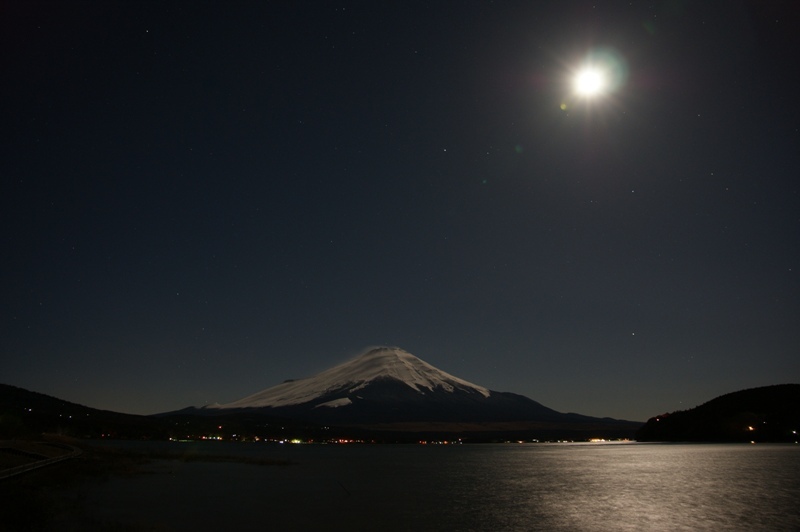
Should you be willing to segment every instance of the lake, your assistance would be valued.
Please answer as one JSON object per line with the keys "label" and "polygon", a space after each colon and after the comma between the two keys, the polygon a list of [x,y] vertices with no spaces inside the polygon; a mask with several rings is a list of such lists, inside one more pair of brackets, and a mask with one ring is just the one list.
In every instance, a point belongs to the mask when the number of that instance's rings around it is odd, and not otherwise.
{"label": "lake", "polygon": [[178,452],[236,454],[243,456],[292,460],[293,464],[281,466],[201,462],[157,461],[148,466],[149,474],[112,479],[84,488],[83,501],[98,519],[147,529],[166,530],[205,530],[238,528],[304,530],[800,530],[800,445],[580,444],[406,445],[311,445],[205,442],[168,444],[168,449]]}

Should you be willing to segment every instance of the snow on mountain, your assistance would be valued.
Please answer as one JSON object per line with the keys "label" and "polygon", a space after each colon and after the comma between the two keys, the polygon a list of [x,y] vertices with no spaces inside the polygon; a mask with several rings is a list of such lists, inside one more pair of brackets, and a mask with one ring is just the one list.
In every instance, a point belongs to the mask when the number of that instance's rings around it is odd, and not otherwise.
{"label": "snow on mountain", "polygon": [[[320,373],[310,378],[288,381],[231,403],[206,407],[212,409],[217,408],[221,409],[279,407],[304,404],[336,392],[354,393],[377,380],[388,379],[398,381],[422,395],[427,392],[440,391],[453,392],[457,390],[472,393],[476,393],[488,398],[491,394],[490,390],[456,377],[438,369],[402,349],[393,347],[379,347],[368,351],[354,359]],[[340,408],[352,403],[345,397],[318,404],[317,407]]]}

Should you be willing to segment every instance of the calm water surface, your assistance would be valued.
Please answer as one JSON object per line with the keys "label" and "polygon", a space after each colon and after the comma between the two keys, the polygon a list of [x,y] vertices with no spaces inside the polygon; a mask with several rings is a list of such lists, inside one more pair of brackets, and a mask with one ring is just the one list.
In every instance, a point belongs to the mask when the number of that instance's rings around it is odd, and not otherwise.
{"label": "calm water surface", "polygon": [[245,464],[162,461],[151,465],[152,474],[112,479],[89,489],[83,500],[101,520],[164,530],[190,530],[241,527],[294,530],[324,529],[331,530],[800,530],[800,446],[783,445],[527,444],[443,446],[226,444],[209,442],[201,444],[172,444],[168,449],[287,459],[297,463],[287,466],[262,466]]}

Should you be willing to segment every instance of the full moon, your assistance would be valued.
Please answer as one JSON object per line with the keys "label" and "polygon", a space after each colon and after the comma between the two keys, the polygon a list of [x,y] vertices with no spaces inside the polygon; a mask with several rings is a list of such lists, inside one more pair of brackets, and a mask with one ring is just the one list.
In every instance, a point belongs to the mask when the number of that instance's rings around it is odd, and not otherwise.
{"label": "full moon", "polygon": [[592,97],[600,94],[604,92],[608,85],[605,74],[600,69],[589,67],[581,69],[576,75],[573,82],[573,86],[576,93],[584,97]]}

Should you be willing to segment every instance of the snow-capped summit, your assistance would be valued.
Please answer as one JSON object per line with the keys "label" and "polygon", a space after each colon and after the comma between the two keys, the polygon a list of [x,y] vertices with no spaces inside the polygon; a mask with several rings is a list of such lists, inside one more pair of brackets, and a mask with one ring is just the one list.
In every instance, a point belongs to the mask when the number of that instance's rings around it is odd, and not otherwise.
{"label": "snow-capped summit", "polygon": [[445,424],[455,430],[470,424],[522,423],[525,427],[565,434],[572,431],[628,422],[598,419],[571,413],[560,413],[522,395],[490,390],[442,371],[402,349],[395,347],[376,347],[368,350],[358,357],[308,378],[287,381],[231,403],[209,405],[203,408],[189,408],[176,412],[182,415],[233,416],[241,423],[251,423],[258,419],[279,419],[307,422],[318,425],[368,427],[386,430],[388,426],[404,432],[406,426],[432,423],[439,427]]}
{"label": "snow-capped summit", "polygon": [[402,349],[393,347],[374,348],[351,360],[306,379],[291,380],[231,403],[210,407],[225,409],[280,407],[313,403],[319,407],[340,407],[350,405],[353,400],[350,396],[358,393],[377,381],[394,381],[421,395],[438,392],[478,394],[486,398],[492,394],[488,389],[466,381],[440,370]]}
{"label": "snow-capped summit", "polygon": [[396,347],[375,347],[351,360],[308,378],[287,381],[231,403],[190,410],[201,414],[257,413],[328,424],[360,424],[427,421],[448,422],[529,420],[556,420],[565,416],[526,397],[511,393],[493,391],[454,376],[436,368],[404,350]]}

